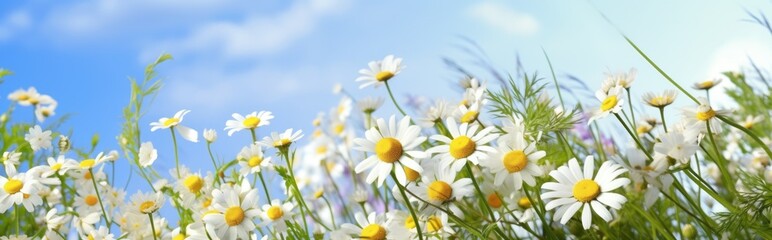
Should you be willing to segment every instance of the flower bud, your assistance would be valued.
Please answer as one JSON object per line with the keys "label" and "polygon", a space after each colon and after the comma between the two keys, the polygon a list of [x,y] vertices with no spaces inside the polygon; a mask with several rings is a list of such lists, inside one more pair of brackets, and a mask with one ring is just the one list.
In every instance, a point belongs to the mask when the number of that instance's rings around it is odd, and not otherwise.
{"label": "flower bud", "polygon": [[64,153],[70,150],[71,148],[71,143],[68,137],[61,135],[58,142],[58,145],[60,152]]}
{"label": "flower bud", "polygon": [[203,134],[204,137],[207,142],[210,143],[214,142],[217,138],[217,134],[215,130],[213,129],[204,129]]}
{"label": "flower bud", "polygon": [[697,233],[696,229],[693,225],[689,224],[685,224],[687,225],[682,226],[681,232],[685,239],[694,239],[697,237]]}

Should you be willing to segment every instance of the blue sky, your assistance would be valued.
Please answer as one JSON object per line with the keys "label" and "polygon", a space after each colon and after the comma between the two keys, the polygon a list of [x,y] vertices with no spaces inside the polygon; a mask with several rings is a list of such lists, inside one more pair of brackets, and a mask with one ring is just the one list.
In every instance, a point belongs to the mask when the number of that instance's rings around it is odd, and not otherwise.
{"label": "blue sky", "polygon": [[[383,88],[358,90],[354,79],[367,62],[392,54],[403,57],[408,68],[391,83],[401,100],[407,93],[455,99],[452,84],[459,76],[443,64],[442,57],[449,57],[468,64],[471,58],[458,49],[463,37],[474,40],[485,50],[494,66],[503,71],[514,71],[517,53],[528,71],[537,71],[547,78],[548,69],[541,48],[546,49],[561,80],[568,74],[581,78],[591,87],[598,87],[606,71],[624,71],[632,67],[639,69],[636,99],[643,91],[660,90],[669,87],[597,12],[603,12],[679,82],[686,84],[716,76],[719,71],[736,69],[747,62],[748,54],[762,66],[772,66],[772,48],[770,34],[758,26],[747,22],[743,8],[770,12],[769,1],[718,1],[707,4],[703,1],[461,1],[360,1],[346,0],[264,1],[219,0],[51,1],[3,1],[0,5],[0,66],[16,72],[0,88],[2,95],[31,85],[59,100],[58,114],[74,114],[63,130],[74,129],[72,137],[76,145],[85,147],[94,132],[102,136],[101,150],[117,149],[114,138],[120,131],[121,110],[129,98],[128,76],[141,77],[143,67],[164,51],[176,57],[158,69],[165,83],[143,121],[145,141],[153,141],[161,153],[155,167],[164,173],[174,164],[168,132],[149,133],[149,123],[184,108],[192,110],[183,124],[197,129],[212,128],[219,130],[221,140],[215,146],[218,155],[231,159],[248,140],[250,135],[242,132],[229,138],[221,131],[232,112],[272,111],[276,117],[264,133],[298,127],[309,133],[315,115],[335,105],[339,99],[330,92],[333,84],[340,83],[356,96],[386,96]],[[181,143],[182,161],[196,167],[209,167],[204,144]],[[22,121],[31,115],[31,109],[19,109],[16,116]],[[388,103],[382,116],[395,110]]]}

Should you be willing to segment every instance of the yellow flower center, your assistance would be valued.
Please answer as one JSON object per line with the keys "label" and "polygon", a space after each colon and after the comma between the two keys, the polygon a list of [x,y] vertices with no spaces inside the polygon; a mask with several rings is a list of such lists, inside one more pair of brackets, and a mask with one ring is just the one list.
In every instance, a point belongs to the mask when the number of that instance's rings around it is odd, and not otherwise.
{"label": "yellow flower center", "polygon": [[376,154],[381,161],[388,163],[392,163],[398,161],[401,157],[403,153],[403,147],[401,143],[397,139],[391,138],[383,138],[376,143],[375,150]]}
{"label": "yellow flower center", "polygon": [[36,105],[38,104],[40,100],[37,98],[30,98],[29,101],[31,104]]}
{"label": "yellow flower center", "polygon": [[247,163],[249,167],[254,167],[260,165],[263,160],[263,158],[256,156],[254,156],[248,159]]}
{"label": "yellow flower center", "polygon": [[84,199],[84,201],[87,205],[91,206],[95,206],[98,202],[98,200],[96,196],[92,194],[88,194]]}
{"label": "yellow flower center", "polygon": [[470,155],[476,150],[476,143],[466,136],[459,136],[451,141],[450,145],[450,149],[449,151],[452,156],[457,159],[468,157]]}
{"label": "yellow flower center", "polygon": [[163,124],[166,128],[167,127],[173,126],[179,123],[179,119],[175,118],[169,118],[163,122]]}
{"label": "yellow flower center", "polygon": [[578,182],[574,185],[573,192],[574,198],[581,202],[589,202],[593,200],[601,193],[599,185],[594,181],[590,179],[583,179]]}
{"label": "yellow flower center", "polygon": [[96,163],[94,159],[86,159],[79,163],[80,168],[84,169],[88,169],[92,168],[95,164]]}
{"label": "yellow flower center", "polygon": [[156,206],[155,202],[151,201],[146,201],[142,203],[141,203],[139,207],[140,212],[145,213],[150,213],[155,210],[155,206]]}
{"label": "yellow flower center", "polygon": [[175,236],[171,239],[174,240],[183,240],[187,237],[186,236],[185,234],[179,234]]}
{"label": "yellow flower center", "polygon": [[706,80],[708,81],[704,81],[698,84],[700,89],[708,89],[713,87],[714,86],[714,82],[711,80]]}
{"label": "yellow flower center", "polygon": [[390,79],[394,76],[394,73],[393,73],[389,71],[380,71],[382,72],[378,72],[375,76],[376,80],[382,82],[386,81]]}
{"label": "yellow flower center", "polygon": [[63,165],[62,163],[57,163],[52,166],[51,167],[52,170],[56,171],[60,170]]}
{"label": "yellow flower center", "polygon": [[461,122],[464,123],[469,123],[473,122],[478,118],[479,114],[479,112],[475,111],[467,111],[461,118]]}
{"label": "yellow flower center", "polygon": [[645,134],[652,130],[651,126],[649,125],[639,125],[636,130],[636,132],[640,135]]}
{"label": "yellow flower center", "polygon": [[271,206],[267,211],[266,213],[269,219],[274,220],[281,218],[283,215],[284,214],[282,209],[278,206]]}
{"label": "yellow flower center", "polygon": [[198,193],[201,189],[203,187],[204,181],[201,177],[194,175],[189,175],[191,176],[187,176],[183,181],[183,183],[188,189],[188,190],[194,193]]}
{"label": "yellow flower center", "polygon": [[329,149],[325,146],[320,146],[316,148],[317,155],[318,154],[326,154],[328,150]]}
{"label": "yellow flower center", "polygon": [[498,208],[502,206],[502,202],[500,198],[497,193],[496,194],[495,192],[488,195],[487,200],[489,206],[494,208]]}
{"label": "yellow flower center", "polygon": [[602,101],[600,109],[603,111],[607,111],[611,109],[617,105],[618,101],[617,97],[615,95],[611,95],[609,96],[608,96]]}
{"label": "yellow flower center", "polygon": [[447,183],[443,181],[433,181],[429,186],[427,192],[428,197],[432,200],[440,201],[442,202],[446,201],[452,197],[452,190],[451,186]]}
{"label": "yellow flower center", "polygon": [[409,229],[414,229],[415,227],[415,222],[412,216],[408,216],[405,221],[405,227]]}
{"label": "yellow flower center", "polygon": [[315,192],[313,197],[316,199],[321,198],[323,196],[324,192],[323,190],[319,190]]}
{"label": "yellow flower center", "polygon": [[212,200],[211,199],[207,199],[203,201],[202,204],[203,208],[208,208],[211,204]]}
{"label": "yellow flower center", "polygon": [[518,205],[520,208],[527,209],[531,207],[531,201],[526,197],[521,197],[518,201]]}
{"label": "yellow flower center", "polygon": [[405,173],[405,175],[408,181],[415,181],[420,177],[420,173],[410,168],[406,167],[403,164],[403,169]]}
{"label": "yellow flower center", "polygon": [[436,216],[433,215],[429,217],[426,224],[428,232],[435,232],[441,229],[443,226],[441,219]]}
{"label": "yellow flower center", "polygon": [[14,194],[19,192],[23,187],[23,182],[20,181],[15,179],[10,179],[4,184],[3,188],[7,194]]}
{"label": "yellow flower center", "polygon": [[387,235],[386,229],[381,226],[377,224],[371,224],[362,229],[362,230],[360,234],[361,239],[372,240],[382,240],[386,239],[386,233]]}
{"label": "yellow flower center", "polygon": [[236,207],[231,207],[225,210],[224,216],[226,223],[230,226],[235,226],[241,224],[245,217],[244,212],[239,206],[234,206]]}
{"label": "yellow flower center", "polygon": [[250,117],[245,118],[242,123],[245,128],[256,128],[259,124],[261,122],[260,118],[254,116],[250,116]]}
{"label": "yellow flower center", "polygon": [[333,129],[334,133],[335,133],[339,135],[343,133],[345,129],[345,125],[341,123],[339,123],[335,125]]}
{"label": "yellow flower center", "polygon": [[514,150],[509,152],[504,156],[503,160],[503,164],[506,169],[511,173],[519,172],[525,168],[528,162],[527,156],[525,154],[522,150]]}
{"label": "yellow flower center", "polygon": [[701,112],[697,112],[696,117],[697,119],[702,121],[706,121],[714,117],[715,117],[716,113],[713,109],[709,109],[708,111]]}
{"label": "yellow flower center", "polygon": [[25,94],[21,94],[18,98],[19,101],[25,101],[29,99],[30,97],[29,95]]}
{"label": "yellow flower center", "polygon": [[291,144],[291,140],[286,138],[283,138],[277,141],[274,141],[274,147],[283,147],[288,145]]}

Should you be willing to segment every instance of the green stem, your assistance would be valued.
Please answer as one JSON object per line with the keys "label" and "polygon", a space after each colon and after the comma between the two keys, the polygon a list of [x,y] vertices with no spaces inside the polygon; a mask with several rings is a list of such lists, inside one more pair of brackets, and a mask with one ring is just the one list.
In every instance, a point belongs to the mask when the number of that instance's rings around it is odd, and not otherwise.
{"label": "green stem", "polygon": [[218,168],[214,157],[211,150],[211,143],[209,142],[207,142],[207,150],[213,165],[215,173],[214,180],[215,178],[215,182],[220,182],[220,176],[218,171],[217,173]]}
{"label": "green stem", "polygon": [[630,114],[631,112],[631,123],[633,127],[633,129],[637,129],[634,111],[632,101],[630,88],[626,88],[627,96],[629,104]]}
{"label": "green stem", "polygon": [[154,222],[153,218],[152,213],[148,213],[149,218],[152,232],[151,234],[153,235],[153,239],[156,240],[157,240],[156,232],[154,224]]}
{"label": "green stem", "polygon": [[174,131],[174,127],[171,127],[169,128],[172,136],[173,142],[176,169],[177,177],[178,179],[182,177],[181,176],[179,165],[178,150],[176,138],[176,135]]}
{"label": "green stem", "polygon": [[17,235],[21,235],[21,231],[20,228],[21,224],[20,213],[20,207],[19,205],[15,205],[14,210],[15,210],[16,224],[16,231]]}
{"label": "green stem", "polygon": [[736,123],[730,119],[720,115],[715,116],[725,123],[726,123],[737,129],[741,130],[743,132],[747,135],[751,137],[765,152],[768,156],[772,156],[772,150],[755,134],[748,129]]}
{"label": "green stem", "polygon": [[272,200],[269,193],[268,189],[263,176],[262,171],[261,171],[257,173],[265,193],[266,197],[268,201],[269,202],[273,201]]}
{"label": "green stem", "polygon": [[561,92],[553,67],[549,58],[544,48],[542,48],[543,52],[548,63],[548,65],[550,69],[557,93],[558,94],[561,105],[561,107],[565,108],[564,101]]}
{"label": "green stem", "polygon": [[733,182],[728,170],[725,168],[729,165],[724,158],[717,145],[715,140],[711,129],[710,120],[706,121],[705,120],[709,139],[715,152],[716,157],[715,160],[717,161],[716,164],[721,172],[725,187],[729,190],[730,194],[734,195],[736,192]]}
{"label": "green stem", "polygon": [[668,133],[668,131],[664,115],[664,107],[659,107],[660,117],[661,117],[662,125],[664,129],[665,133]]}
{"label": "green stem", "polygon": [[105,216],[103,216],[108,227],[109,228],[110,228],[112,223],[111,222],[107,213],[103,205],[102,199],[100,195],[99,190],[96,183],[96,175],[93,174],[93,170],[89,167],[89,173],[91,174],[92,178],[91,178],[93,186],[97,196],[98,202],[99,200],[100,207],[104,215]]}
{"label": "green stem", "polygon": [[479,201],[484,207],[490,215],[491,221],[495,221],[495,216],[492,210],[489,205],[485,203],[482,199],[486,199],[485,195],[484,194],[481,190],[473,173],[471,166],[469,162],[467,162],[465,166],[466,171],[470,178],[481,201]]}
{"label": "green stem", "polygon": [[405,202],[404,202],[406,206],[407,206],[412,218],[414,221],[419,240],[423,240],[423,235],[420,224],[419,223],[420,221],[416,213],[405,192],[404,186],[400,185],[398,180],[394,171],[393,172],[392,170],[391,175],[401,194]]}
{"label": "green stem", "polygon": [[385,84],[389,95],[395,106],[403,116],[407,116],[407,114],[405,112],[399,105],[395,99],[393,95],[388,81],[385,81]]}
{"label": "green stem", "polygon": [[653,158],[640,141],[637,137],[637,135],[632,132],[622,118],[616,113],[614,113],[614,114],[619,121],[623,126],[628,133],[635,141],[637,145],[641,150],[648,158],[648,159],[653,161]]}
{"label": "green stem", "polygon": [[330,215],[332,223],[333,226],[337,226],[335,222],[335,218],[333,209],[329,201],[326,197],[323,196],[321,197],[327,205],[330,212]]}

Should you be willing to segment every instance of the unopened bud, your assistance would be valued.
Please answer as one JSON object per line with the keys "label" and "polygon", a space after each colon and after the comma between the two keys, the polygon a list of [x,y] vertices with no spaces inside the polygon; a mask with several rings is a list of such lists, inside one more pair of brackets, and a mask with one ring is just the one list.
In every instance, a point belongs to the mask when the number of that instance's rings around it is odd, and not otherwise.
{"label": "unopened bud", "polygon": [[59,149],[61,153],[64,153],[70,150],[71,148],[71,143],[68,137],[62,135],[59,139],[58,144]]}
{"label": "unopened bud", "polygon": [[92,136],[91,143],[92,148],[96,147],[96,146],[98,143],[100,139],[99,134],[96,133]]}
{"label": "unopened bud", "polygon": [[682,227],[681,232],[685,239],[694,239],[697,237],[697,233],[696,229],[693,225],[689,224],[687,224]]}
{"label": "unopened bud", "polygon": [[205,139],[208,143],[212,143],[212,142],[216,141],[217,137],[217,132],[213,129],[204,129],[203,134],[203,135]]}

